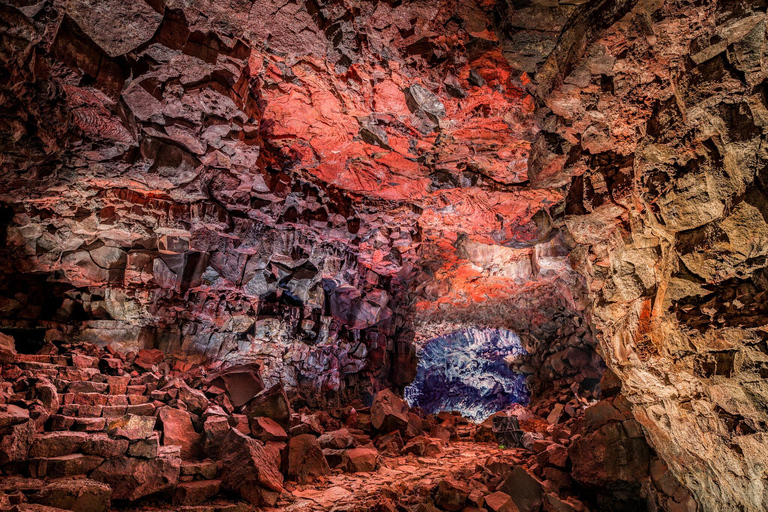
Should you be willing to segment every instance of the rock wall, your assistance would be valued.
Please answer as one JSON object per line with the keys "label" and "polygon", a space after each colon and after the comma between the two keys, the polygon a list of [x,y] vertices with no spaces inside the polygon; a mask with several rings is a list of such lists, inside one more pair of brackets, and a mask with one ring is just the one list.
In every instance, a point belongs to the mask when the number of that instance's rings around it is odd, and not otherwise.
{"label": "rock wall", "polygon": [[[526,161],[536,129],[533,97],[525,90],[531,66],[543,60],[558,31],[523,30],[530,43],[506,47],[497,35],[498,7],[486,2],[269,2],[218,4],[207,2],[46,1],[33,4],[12,1],[2,3],[2,160],[0,180],[2,238],[0,308],[2,327],[30,344],[67,339],[127,350],[158,348],[191,361],[256,359],[270,382],[281,380],[290,389],[375,390],[388,381],[401,386],[414,377],[415,349],[409,344],[448,320],[497,327],[499,317],[521,334],[557,331],[550,312],[584,308],[579,279],[568,265],[568,251],[551,222],[549,208],[563,197],[559,190],[530,187]],[[557,23],[574,7],[563,7]]]}
{"label": "rock wall", "polygon": [[[574,244],[573,265],[585,275],[593,305],[589,313],[607,364],[620,376],[636,417],[647,430],[651,444],[706,510],[764,510],[768,503],[766,444],[766,318],[764,310],[767,223],[765,165],[766,5],[762,2],[642,2],[581,7],[537,76],[539,111],[543,129],[534,143],[528,169],[532,181],[543,186],[565,185],[568,191],[557,220]],[[615,10],[618,19],[600,35],[585,31],[600,9]]]}

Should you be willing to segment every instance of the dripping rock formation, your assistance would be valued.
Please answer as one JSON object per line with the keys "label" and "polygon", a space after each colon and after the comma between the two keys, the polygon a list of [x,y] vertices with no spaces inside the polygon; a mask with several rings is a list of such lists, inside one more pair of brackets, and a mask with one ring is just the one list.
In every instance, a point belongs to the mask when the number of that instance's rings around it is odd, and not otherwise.
{"label": "dripping rock formation", "polygon": [[144,0],[0,0],[0,511],[166,510],[240,512],[252,510],[447,511],[764,511],[768,507],[768,144],[768,2],[761,0]]}

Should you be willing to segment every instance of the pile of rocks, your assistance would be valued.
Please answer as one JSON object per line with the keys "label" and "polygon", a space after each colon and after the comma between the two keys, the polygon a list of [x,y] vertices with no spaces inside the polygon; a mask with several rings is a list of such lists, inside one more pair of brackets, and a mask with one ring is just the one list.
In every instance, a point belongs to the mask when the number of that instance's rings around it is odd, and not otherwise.
{"label": "pile of rocks", "polygon": [[356,429],[343,429],[340,421],[325,413],[294,412],[281,385],[265,389],[255,366],[241,365],[204,375],[200,368],[189,369],[187,364],[167,364],[161,351],[147,350],[127,354],[83,344],[43,354],[17,354],[3,367],[0,388],[0,468],[7,477],[0,480],[0,505],[35,503],[71,510],[107,510],[111,503],[128,503],[148,498],[169,500],[176,506],[197,505],[226,490],[256,505],[274,505],[283,488],[285,478],[304,483],[331,472],[331,466],[344,471],[370,471],[376,468],[378,453],[367,433]]}
{"label": "pile of rocks", "polygon": [[[256,364],[205,367],[170,361],[158,349],[126,354],[82,343],[46,347],[37,355],[5,353],[0,378],[0,505],[3,509],[97,511],[162,503],[161,510],[236,512],[261,507],[283,508],[309,489],[320,490],[338,475],[363,473],[386,474],[393,465],[412,464],[431,468],[433,477],[394,495],[383,488],[374,503],[366,502],[353,510],[401,510],[578,511],[587,509],[579,499],[582,486],[609,487],[617,482],[636,483],[644,479],[665,488],[678,505],[688,499],[645,443],[642,432],[620,396],[563,414],[554,413],[568,407],[557,403],[546,420],[520,405],[497,415],[516,415],[524,432],[520,447],[501,447],[493,430],[494,416],[477,426],[456,413],[427,414],[409,406],[389,388],[378,392],[369,408],[360,402],[318,411],[294,410],[282,385],[265,387]],[[601,448],[606,446],[643,455],[629,461]],[[471,470],[460,471],[451,457],[458,455],[475,463]],[[603,387],[613,390],[606,378]]]}

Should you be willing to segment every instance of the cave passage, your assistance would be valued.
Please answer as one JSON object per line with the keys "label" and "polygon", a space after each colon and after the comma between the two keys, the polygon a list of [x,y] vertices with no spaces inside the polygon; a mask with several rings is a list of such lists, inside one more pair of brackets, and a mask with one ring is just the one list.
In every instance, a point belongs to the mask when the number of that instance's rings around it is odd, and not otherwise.
{"label": "cave passage", "polygon": [[429,340],[421,350],[415,379],[405,390],[405,397],[409,405],[421,407],[428,413],[436,413],[442,411],[458,411],[464,416],[478,422],[514,403],[527,404],[530,396],[524,375],[515,372],[509,368],[508,360],[525,352],[516,333],[507,330],[484,328],[467,328]]}

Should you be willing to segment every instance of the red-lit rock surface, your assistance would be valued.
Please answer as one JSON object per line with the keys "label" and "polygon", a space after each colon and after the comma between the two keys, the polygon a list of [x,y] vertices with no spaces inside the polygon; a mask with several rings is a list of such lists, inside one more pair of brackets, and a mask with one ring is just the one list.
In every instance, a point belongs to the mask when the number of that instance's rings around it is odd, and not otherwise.
{"label": "red-lit rock surface", "polygon": [[[382,380],[401,385],[411,378],[414,350],[407,342],[450,328],[441,322],[495,324],[502,315],[507,326],[541,337],[555,310],[584,308],[579,282],[567,266],[567,250],[551,225],[549,209],[564,197],[561,190],[531,188],[526,164],[536,129],[529,74],[543,60],[571,6],[554,9],[556,16],[527,22],[528,43],[509,46],[501,41],[496,20],[501,8],[492,2],[421,2],[398,4],[361,2],[232,4],[226,7],[199,3],[146,3],[142,0],[132,7],[99,1],[91,5],[55,2],[50,8],[6,6],[3,13],[12,23],[3,42],[4,82],[18,85],[4,89],[4,157],[0,178],[6,261],[1,314],[10,328],[48,328],[47,339],[76,339],[131,350],[154,347],[188,360],[260,361],[266,383],[338,393],[375,390]],[[522,307],[531,315],[508,314]]]}
{"label": "red-lit rock surface", "polygon": [[[233,407],[230,393],[206,382],[199,367],[182,371],[184,365],[162,361],[147,370],[133,355],[102,351],[90,344],[80,344],[52,354],[20,354],[0,368],[0,377],[14,380],[13,387],[0,387],[0,433],[4,442],[0,443],[0,506],[4,510],[39,510],[35,506],[78,511],[135,510],[232,511],[269,510],[366,510],[421,509],[456,511],[472,505],[490,510],[587,510],[582,500],[596,497],[602,505],[628,510],[642,500],[688,510],[694,503],[646,441],[622,394],[587,408],[566,406],[562,415],[552,418],[554,400],[542,401],[534,411],[518,406],[496,415],[517,414],[525,433],[520,447],[501,447],[493,435],[493,417],[478,426],[453,413],[427,414],[409,407],[387,389],[377,393],[370,408],[359,403],[317,411],[288,409],[288,433],[276,422],[283,414],[279,409],[262,409],[264,416],[243,431],[238,420],[252,403],[265,402],[258,393],[240,407]],[[52,386],[60,404],[44,414],[37,407],[40,387]],[[100,362],[106,355],[123,363],[123,368],[111,376],[99,371]],[[381,411],[409,418],[405,425],[395,421],[378,421]],[[205,407],[197,409],[199,398],[205,398]],[[265,425],[270,428],[271,437],[264,437]],[[78,391],[90,387],[101,391]]]}
{"label": "red-lit rock surface", "polygon": [[[242,408],[257,393],[281,383],[287,401],[323,409],[405,384],[413,377],[417,345],[429,338],[469,325],[511,328],[520,334],[530,354],[512,364],[532,377],[533,408],[542,419],[577,421],[583,408],[615,389],[603,419],[588,416],[567,433],[549,429],[554,443],[566,447],[571,466],[562,468],[563,448],[547,448],[546,481],[576,479],[588,502],[614,508],[627,499],[673,510],[695,509],[679,478],[704,510],[764,510],[768,501],[766,446],[766,280],[768,189],[764,168],[766,6],[761,0],[532,2],[491,0],[388,2],[341,0],[274,2],[14,0],[0,4],[0,326],[21,351],[55,358],[55,346],[82,340],[111,350],[71,355],[75,371],[104,376],[74,386],[67,404],[55,382],[28,382],[14,363],[5,372],[0,464],[23,464],[36,432],[45,428],[90,433],[111,430],[97,407],[132,407],[144,417],[148,403],[185,400],[195,432],[174,412],[166,420],[186,449],[174,452],[137,420],[113,426],[122,444],[27,469],[40,474],[92,470],[113,481],[112,500],[157,493],[181,503],[243,485],[239,474],[174,482],[177,459],[217,454],[225,441],[249,446],[243,464],[278,456],[283,447],[260,451],[230,432],[265,437],[257,422],[270,408],[233,413],[181,386],[148,390],[149,382],[121,379],[129,371],[150,372],[159,364],[200,365],[212,377],[232,364],[258,363],[258,370],[204,383]],[[295,432],[284,414],[276,421],[291,439],[318,432],[320,422],[306,418]],[[247,500],[271,502],[278,491],[277,473],[256,486]],[[73,499],[70,482],[54,489],[32,481],[29,494]],[[129,456],[92,469],[98,458],[127,442]],[[435,453],[436,442],[406,439],[405,452]],[[13,345],[0,334],[0,362],[13,363]],[[35,403],[9,411],[21,387]],[[351,467],[345,453],[328,453],[334,469]],[[561,511],[563,505],[534,494],[534,505]],[[101,504],[107,491],[95,481],[86,487]],[[128,403],[101,403],[106,389]],[[446,483],[445,503],[464,496]],[[604,364],[616,373],[597,388]],[[129,472],[142,480],[136,488],[120,478]],[[644,456],[625,461],[628,451]]]}

